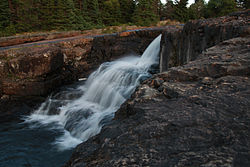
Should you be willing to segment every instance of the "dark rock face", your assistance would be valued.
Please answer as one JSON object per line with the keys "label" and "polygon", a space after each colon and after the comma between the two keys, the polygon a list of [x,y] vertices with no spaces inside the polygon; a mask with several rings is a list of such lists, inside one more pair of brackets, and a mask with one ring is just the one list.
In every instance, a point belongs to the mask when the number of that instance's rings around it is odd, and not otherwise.
{"label": "dark rock face", "polygon": [[16,50],[7,51],[1,55],[0,60],[0,74],[2,93],[7,95],[30,96],[37,96],[44,95],[52,91],[55,87],[60,85],[60,75],[59,75],[63,65],[63,57],[62,53],[59,48],[55,47],[52,48],[48,47],[44,47],[42,48],[24,48],[23,50],[19,50],[15,51]]}
{"label": "dark rock face", "polygon": [[177,29],[172,32],[166,30],[163,34],[161,48],[161,56],[160,67],[162,72],[173,66],[182,65],[192,60],[195,60],[199,54],[200,54],[208,48],[214,46],[219,43],[226,40],[237,37],[249,35],[250,33],[249,23],[250,15],[250,10],[246,10],[248,11],[234,13],[228,16],[217,18],[216,19],[198,20],[191,21],[186,24],[183,29]]}
{"label": "dark rock face", "polygon": [[12,121],[18,121],[22,122],[22,120],[20,120],[20,116],[28,115],[30,113],[36,108],[44,101],[45,101],[45,98],[30,96],[31,97],[19,98],[15,98],[9,99],[11,98],[1,99],[0,102],[0,124],[5,123],[9,123]]}
{"label": "dark rock face", "polygon": [[167,72],[161,73],[146,81],[139,87],[130,100],[123,104],[120,110],[116,113],[115,120],[111,123],[103,128],[100,134],[81,144],[76,148],[70,160],[65,166],[73,167],[88,166],[179,166],[204,166],[208,167],[219,166],[228,166],[241,167],[250,166],[250,107],[250,39],[249,36],[244,38],[235,38],[224,42],[209,49],[198,57],[196,61],[192,61],[181,67],[172,68]]}
{"label": "dark rock face", "polygon": [[163,32],[167,27],[162,28],[147,29],[124,32],[119,34],[115,34],[96,36],[92,36],[86,37],[82,36],[74,38],[59,40],[56,42],[36,46],[34,45],[17,49],[13,49],[5,50],[0,52],[0,97],[4,95],[19,96],[23,97],[26,96],[45,96],[50,93],[56,88],[64,84],[68,84],[78,80],[81,77],[86,77],[102,63],[106,61],[110,61],[130,52],[141,54],[144,50],[154,38]]}
{"label": "dark rock face", "polygon": [[160,34],[166,29],[174,29],[171,27],[165,27],[163,28],[158,28],[138,30],[133,31],[123,32],[118,34],[100,35],[95,37],[85,38],[81,38],[69,41],[61,42],[56,45],[61,48],[64,55],[64,59],[66,72],[70,71],[68,78],[73,78],[75,80],[80,77],[86,77],[102,63],[106,61],[111,61],[120,57],[124,56],[124,54],[136,53],[140,55],[152,41],[156,37]]}

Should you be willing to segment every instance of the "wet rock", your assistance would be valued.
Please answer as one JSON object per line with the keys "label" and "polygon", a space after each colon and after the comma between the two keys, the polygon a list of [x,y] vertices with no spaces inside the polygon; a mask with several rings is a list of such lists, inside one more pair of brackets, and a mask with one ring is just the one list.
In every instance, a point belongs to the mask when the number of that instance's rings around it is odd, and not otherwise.
{"label": "wet rock", "polygon": [[35,96],[23,97],[22,98],[18,97],[12,97],[5,95],[0,99],[0,123],[6,123],[6,122],[10,123],[12,121],[16,121],[21,122],[23,121],[19,118],[21,117],[28,114],[34,110],[34,108],[36,108],[46,99],[44,98],[39,97]]}
{"label": "wet rock", "polygon": [[55,89],[62,85],[69,84],[81,78],[85,78],[99,66],[102,62],[113,60],[130,53],[141,54],[152,40],[161,33],[166,27],[162,28],[157,28],[137,30],[125,32],[118,34],[114,34],[91,36],[82,36],[71,38],[60,39],[42,44],[38,45],[34,44],[30,44],[30,46],[13,49],[3,50],[0,53],[0,97],[4,95],[31,96],[45,96],[52,92]]}
{"label": "wet rock", "polygon": [[183,66],[172,68],[169,71],[152,76],[153,78],[143,82],[137,89],[130,99],[122,105],[115,115],[115,120],[108,125],[104,127],[100,134],[77,146],[70,160],[65,166],[69,167],[84,166],[182,166],[202,166],[206,167],[221,166],[249,166],[250,138],[250,81],[249,74],[250,60],[249,47],[250,37],[236,38],[227,41],[208,49],[195,60]]}
{"label": "wet rock", "polygon": [[245,10],[247,11],[237,12],[228,16],[226,16],[214,19],[208,19],[196,20],[186,23],[183,29],[175,29],[175,31],[170,31],[166,30],[163,34],[161,44],[161,57],[160,66],[161,72],[165,71],[172,67],[179,65],[182,65],[188,62],[196,59],[199,54],[200,54],[208,48],[218,44],[223,41],[233,38],[238,37],[242,37],[246,36],[250,34],[249,22],[250,16],[250,10]]}

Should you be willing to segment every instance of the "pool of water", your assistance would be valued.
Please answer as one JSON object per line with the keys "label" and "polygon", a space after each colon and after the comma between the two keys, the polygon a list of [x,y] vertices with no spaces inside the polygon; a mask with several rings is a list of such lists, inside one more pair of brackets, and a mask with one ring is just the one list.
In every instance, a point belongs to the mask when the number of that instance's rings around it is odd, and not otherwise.
{"label": "pool of water", "polygon": [[20,121],[21,116],[19,122],[18,120],[6,123],[1,123],[0,128],[0,167],[58,167],[63,165],[69,158],[73,150],[60,151],[54,146],[52,144],[56,137],[60,136],[63,132],[57,130],[53,130],[50,126],[37,128],[32,128],[27,124]]}

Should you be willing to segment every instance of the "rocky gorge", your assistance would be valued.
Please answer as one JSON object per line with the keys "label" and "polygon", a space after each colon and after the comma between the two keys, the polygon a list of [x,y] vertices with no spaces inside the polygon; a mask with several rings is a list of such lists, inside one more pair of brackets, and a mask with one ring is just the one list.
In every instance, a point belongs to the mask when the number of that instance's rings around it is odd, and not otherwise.
{"label": "rocky gorge", "polygon": [[114,120],[103,128],[100,134],[77,146],[70,160],[65,166],[69,167],[92,166],[181,166],[202,166],[206,167],[221,166],[237,166],[242,167],[249,166],[250,153],[250,116],[250,83],[249,79],[250,69],[249,11],[232,14],[226,17],[215,19],[192,21],[186,24],[183,29],[179,27],[170,33],[167,29],[163,34],[161,45],[161,58],[160,65],[162,73],[156,74],[150,79],[143,82],[137,89],[130,99],[126,101],[116,113]]}
{"label": "rocky gorge", "polygon": [[18,108],[29,108],[42,101],[44,97],[60,86],[77,80],[82,77],[86,77],[103,62],[116,59],[125,54],[134,53],[141,54],[152,40],[158,35],[162,34],[159,69],[161,73],[156,74],[150,79],[143,82],[137,89],[130,99],[126,101],[116,113],[114,120],[104,127],[101,132],[76,148],[70,160],[65,166],[79,167],[84,166],[249,166],[250,139],[249,134],[250,91],[249,87],[250,61],[249,63],[250,43],[249,10],[235,13],[228,16],[214,19],[190,21],[184,26],[170,26],[159,28],[123,32],[118,34],[74,38],[56,42],[11,49],[0,51],[0,76],[1,116],[6,122],[8,113],[20,112]]}

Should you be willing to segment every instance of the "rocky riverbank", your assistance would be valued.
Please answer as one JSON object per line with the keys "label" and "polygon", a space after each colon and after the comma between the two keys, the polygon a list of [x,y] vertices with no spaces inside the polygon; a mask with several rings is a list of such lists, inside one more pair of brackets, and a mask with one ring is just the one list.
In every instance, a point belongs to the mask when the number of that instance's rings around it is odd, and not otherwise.
{"label": "rocky riverbank", "polygon": [[224,42],[209,49],[198,57],[197,60],[190,62],[186,65],[179,67],[172,68],[167,72],[161,73],[156,75],[142,84],[133,95],[131,99],[124,103],[120,109],[116,114],[115,119],[111,124],[104,127],[100,134],[81,144],[76,148],[74,153],[66,166],[74,167],[83,166],[188,166],[192,167],[195,166],[237,166],[241,167],[250,165],[249,159],[250,145],[250,77],[250,37],[236,38]]}
{"label": "rocky riverbank", "polygon": [[[116,113],[113,121],[104,127],[98,135],[79,145],[75,150],[71,158],[65,167],[95,166],[175,166],[202,166],[206,167],[223,166],[245,167],[250,165],[250,99],[250,47],[249,10],[216,19],[193,21],[186,24],[183,29],[176,29],[171,32],[164,32],[161,45],[161,70],[165,72],[154,75],[152,79],[147,80],[139,86],[130,99],[126,101]],[[186,65],[178,66],[186,63]]]}
{"label": "rocky riverbank", "polygon": [[137,30],[124,32],[116,34],[92,36],[86,37],[80,37],[37,43],[33,43],[20,47],[0,51],[0,96],[9,97],[20,96],[18,97],[35,96],[45,96],[52,92],[55,88],[79,80],[77,78],[86,77],[102,63],[106,61],[110,61],[126,54],[132,53],[141,54],[152,40],[166,29],[172,30],[175,27],[169,26],[170,27]]}
{"label": "rocky riverbank", "polygon": [[121,109],[117,112],[113,121],[102,129],[101,133],[78,146],[66,166],[76,167],[83,166],[209,166],[249,166],[250,138],[250,114],[250,82],[249,78],[250,72],[249,61],[250,45],[249,10],[216,19],[201,20],[188,22],[185,26],[170,26],[158,29],[146,29],[107,35],[73,38],[26,45],[22,47],[0,51],[0,116],[2,121],[9,121],[14,112],[18,115],[28,113],[51,92],[60,86],[75,81],[81,77],[85,77],[99,65],[103,62],[115,59],[122,55],[134,52],[140,55],[152,40],[161,33],[163,34],[161,43],[160,64],[161,73],[146,81],[141,85],[127,102],[122,105]]}

